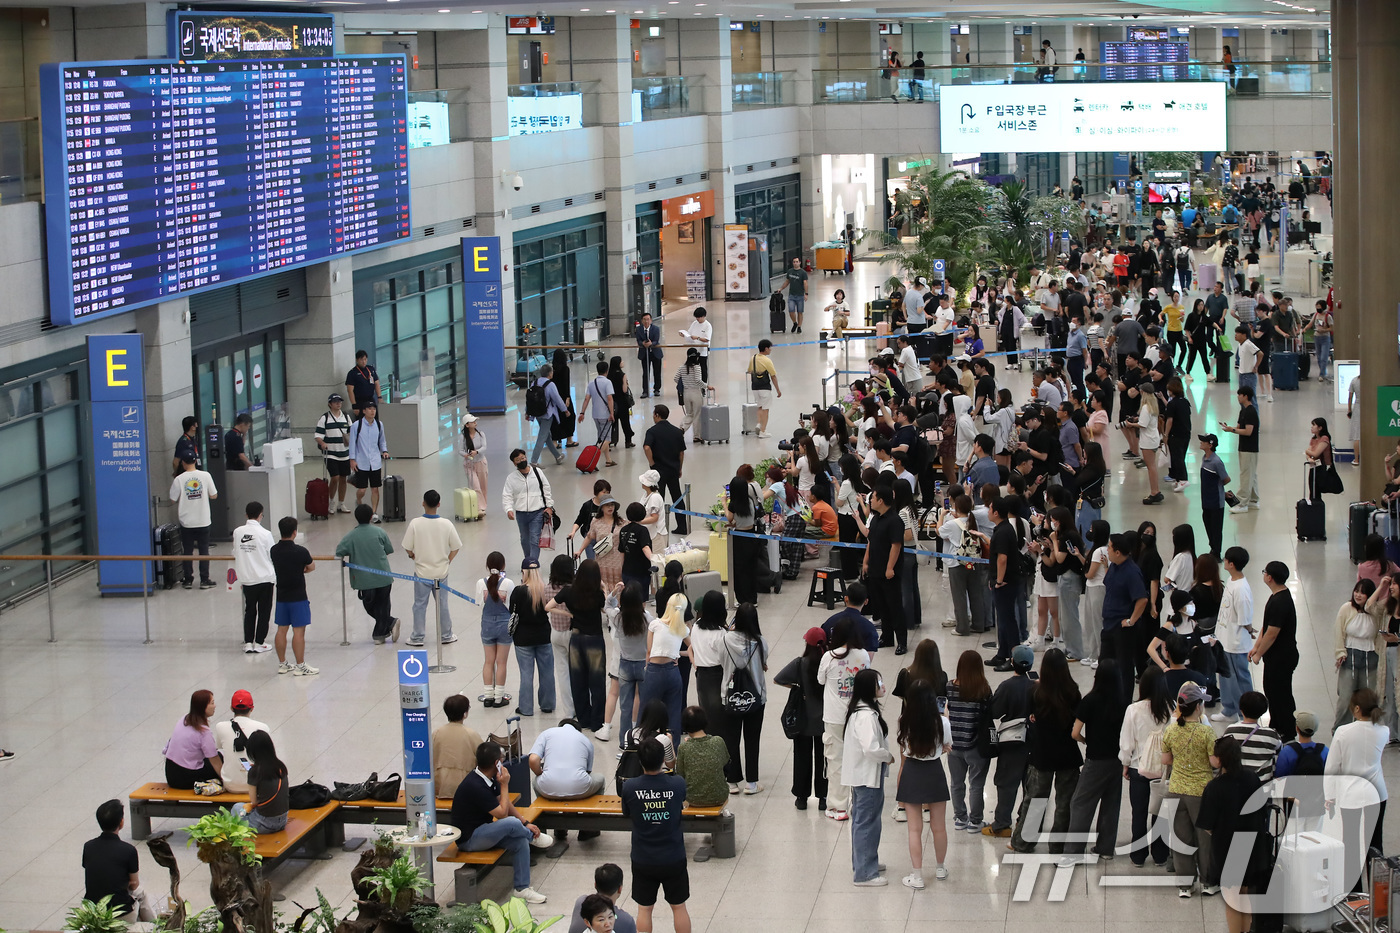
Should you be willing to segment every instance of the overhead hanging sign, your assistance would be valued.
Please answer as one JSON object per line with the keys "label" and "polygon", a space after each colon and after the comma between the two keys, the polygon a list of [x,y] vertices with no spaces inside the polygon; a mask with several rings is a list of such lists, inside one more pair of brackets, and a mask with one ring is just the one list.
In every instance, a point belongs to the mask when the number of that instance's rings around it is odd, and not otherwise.
{"label": "overhead hanging sign", "polygon": [[[141,334],[94,335],[87,338],[93,459],[93,482],[98,554],[108,556],[149,554],[152,540],[146,465],[147,427],[145,408],[142,341]],[[140,594],[143,580],[142,563],[135,561],[99,561],[99,590],[105,595]],[[148,583],[154,579],[153,568],[148,567],[144,577]]]}
{"label": "overhead hanging sign", "polygon": [[300,13],[235,13],[204,11],[172,10],[167,15],[168,56],[187,62],[247,60],[259,59],[329,57],[334,56],[334,17],[330,14]]}
{"label": "overhead hanging sign", "polygon": [[1226,88],[1223,82],[1159,83],[952,85],[943,86],[940,110],[940,144],[942,153],[989,152],[1052,152],[1191,151],[1226,150]]}

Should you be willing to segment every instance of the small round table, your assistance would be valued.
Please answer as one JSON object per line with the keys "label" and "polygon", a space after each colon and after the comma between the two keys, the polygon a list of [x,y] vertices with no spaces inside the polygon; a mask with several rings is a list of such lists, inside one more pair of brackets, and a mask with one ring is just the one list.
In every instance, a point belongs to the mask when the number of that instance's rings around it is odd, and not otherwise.
{"label": "small round table", "polygon": [[461,831],[456,827],[447,824],[439,823],[436,827],[436,835],[426,839],[418,836],[412,827],[395,827],[387,832],[387,836],[397,845],[414,850],[414,860],[429,882],[428,895],[435,900],[433,848],[457,842],[461,836]]}

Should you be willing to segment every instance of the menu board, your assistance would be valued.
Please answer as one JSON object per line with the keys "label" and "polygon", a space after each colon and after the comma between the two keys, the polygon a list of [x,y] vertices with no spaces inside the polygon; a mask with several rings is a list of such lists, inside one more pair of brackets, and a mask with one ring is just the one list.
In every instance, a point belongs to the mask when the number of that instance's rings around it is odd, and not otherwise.
{"label": "menu board", "polygon": [[386,246],[410,237],[405,57],[400,55],[230,62],[184,63],[168,60],[42,65],[41,88],[51,322],[72,324],[337,255]]}
{"label": "menu board", "polygon": [[730,294],[747,294],[750,290],[747,278],[749,265],[748,260],[749,241],[747,225],[737,224],[726,224],[724,228],[724,257],[726,292]]}

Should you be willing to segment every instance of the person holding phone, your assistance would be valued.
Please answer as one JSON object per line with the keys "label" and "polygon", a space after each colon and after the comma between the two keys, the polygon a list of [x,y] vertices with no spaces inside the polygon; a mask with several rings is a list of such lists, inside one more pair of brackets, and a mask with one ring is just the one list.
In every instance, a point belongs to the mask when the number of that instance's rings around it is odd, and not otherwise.
{"label": "person holding phone", "polygon": [[530,888],[531,874],[529,848],[549,849],[554,843],[553,837],[523,819],[511,800],[509,772],[503,762],[504,750],[498,743],[487,741],[480,744],[476,753],[476,768],[463,779],[454,794],[451,810],[452,822],[461,832],[458,848],[464,851],[481,851],[500,847],[509,850],[514,875],[513,894],[531,904],[543,904],[548,898]]}

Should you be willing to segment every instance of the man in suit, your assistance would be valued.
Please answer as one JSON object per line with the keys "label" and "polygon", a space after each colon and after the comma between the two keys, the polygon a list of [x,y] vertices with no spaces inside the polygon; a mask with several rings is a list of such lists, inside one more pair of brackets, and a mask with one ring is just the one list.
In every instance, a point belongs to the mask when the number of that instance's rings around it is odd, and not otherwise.
{"label": "man in suit", "polygon": [[659,325],[654,324],[651,313],[645,313],[636,328],[634,334],[638,347],[638,358],[641,363],[642,391],[641,398],[648,398],[651,393],[649,386],[654,386],[656,395],[661,396],[661,371],[663,352],[661,345],[661,330]]}

